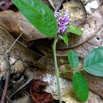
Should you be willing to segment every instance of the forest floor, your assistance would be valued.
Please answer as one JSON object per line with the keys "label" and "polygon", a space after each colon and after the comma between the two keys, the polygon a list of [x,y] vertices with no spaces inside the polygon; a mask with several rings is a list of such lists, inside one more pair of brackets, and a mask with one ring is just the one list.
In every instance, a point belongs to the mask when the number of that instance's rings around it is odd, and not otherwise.
{"label": "forest floor", "polygon": [[[0,0],[0,95],[1,103],[59,103],[58,99],[58,95],[56,83],[56,79],[54,71],[54,67],[52,55],[53,55],[52,50],[52,46],[53,40],[52,38],[48,38],[31,25],[23,15],[19,11],[10,0]],[[61,39],[57,45],[57,51],[58,63],[60,71],[67,69],[71,69],[67,61],[67,54],[69,50],[74,50],[79,56],[80,60],[79,69],[83,67],[83,61],[86,55],[93,49],[98,47],[103,46],[103,0],[39,0],[49,6],[52,11],[58,10],[62,8],[69,11],[70,20],[69,23],[70,25],[74,25],[83,29],[85,33],[81,36],[74,36],[70,35],[69,46],[65,45]],[[90,89],[89,94],[88,100],[85,102],[81,102],[77,99],[73,90],[71,79],[73,75],[70,73],[63,73],[60,77],[60,82],[62,94],[62,100],[66,103],[103,103],[103,78],[101,77],[94,76],[84,71],[81,71],[88,83]]]}

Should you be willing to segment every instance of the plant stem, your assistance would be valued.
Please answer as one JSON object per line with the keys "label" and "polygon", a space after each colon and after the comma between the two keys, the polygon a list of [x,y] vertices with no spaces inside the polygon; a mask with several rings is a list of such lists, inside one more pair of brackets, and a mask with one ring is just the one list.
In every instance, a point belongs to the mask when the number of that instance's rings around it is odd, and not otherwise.
{"label": "plant stem", "polygon": [[60,88],[59,75],[59,71],[57,62],[56,49],[56,45],[58,41],[58,36],[55,37],[55,38],[52,46],[54,59],[54,63],[56,75],[57,82],[57,86],[59,99],[59,103],[62,103],[61,88]]}

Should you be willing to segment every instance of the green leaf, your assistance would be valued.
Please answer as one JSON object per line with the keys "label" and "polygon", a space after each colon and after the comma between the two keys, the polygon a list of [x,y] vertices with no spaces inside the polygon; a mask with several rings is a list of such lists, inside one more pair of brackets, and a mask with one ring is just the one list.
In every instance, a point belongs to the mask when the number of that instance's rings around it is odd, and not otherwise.
{"label": "green leaf", "polygon": [[72,50],[68,52],[68,59],[72,68],[75,69],[79,66],[79,58],[76,52]]}
{"label": "green leaf", "polygon": [[84,31],[79,28],[75,26],[68,26],[67,29],[67,31],[77,35],[82,35]]}
{"label": "green leaf", "polygon": [[74,91],[79,100],[81,100],[83,102],[87,100],[88,99],[89,91],[88,85],[84,77],[81,73],[77,72],[74,74],[73,75],[73,85]]}
{"label": "green leaf", "polygon": [[54,16],[53,12],[50,10],[48,6],[37,0],[12,0],[15,5],[16,5],[23,15],[27,18],[29,22],[41,32],[46,35],[50,37],[55,37],[56,33],[57,35],[58,28],[57,24],[56,19]]}
{"label": "green leaf", "polygon": [[100,76],[103,77],[103,47],[98,47],[100,48],[96,48],[89,52],[85,59],[84,58],[84,62],[83,67],[85,71],[91,74],[96,76]]}
{"label": "green leaf", "polygon": [[62,34],[63,39],[64,43],[68,46],[68,42],[69,40],[67,34]]}

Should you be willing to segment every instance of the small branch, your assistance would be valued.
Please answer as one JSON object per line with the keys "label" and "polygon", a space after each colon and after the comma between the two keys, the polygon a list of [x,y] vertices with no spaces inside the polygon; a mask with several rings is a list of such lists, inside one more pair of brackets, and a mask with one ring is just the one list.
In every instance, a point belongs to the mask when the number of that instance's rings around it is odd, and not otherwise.
{"label": "small branch", "polygon": [[54,59],[54,63],[56,75],[57,82],[57,86],[59,99],[59,103],[62,103],[61,88],[60,88],[59,75],[59,70],[57,62],[56,49],[56,45],[58,41],[58,36],[56,36],[54,40],[53,47],[52,45]]}
{"label": "small branch", "polygon": [[11,100],[10,100],[8,96],[6,96],[7,102],[8,103],[15,103]]}
{"label": "small branch", "polygon": [[15,94],[21,90],[32,81],[33,77],[32,75],[21,87],[16,90],[13,94],[8,97],[11,98],[15,95]]}
{"label": "small branch", "polygon": [[26,26],[26,27],[17,38],[10,47],[5,53],[3,57],[0,62],[0,66],[5,57],[12,48],[22,35],[29,25]]}
{"label": "small branch", "polygon": [[1,97],[1,102],[0,103],[5,103],[5,99],[6,97],[7,91],[9,80],[10,68],[10,64],[7,56],[3,57],[5,58],[7,64],[7,68],[6,77],[5,86],[3,92],[2,99]]}

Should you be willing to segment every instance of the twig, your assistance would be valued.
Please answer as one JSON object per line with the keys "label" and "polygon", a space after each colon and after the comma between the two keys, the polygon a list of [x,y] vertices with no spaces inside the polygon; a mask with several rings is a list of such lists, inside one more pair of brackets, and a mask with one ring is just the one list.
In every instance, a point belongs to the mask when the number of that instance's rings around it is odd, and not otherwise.
{"label": "twig", "polygon": [[1,102],[0,103],[5,103],[5,99],[6,97],[7,91],[9,80],[10,68],[10,64],[7,56],[3,57],[5,58],[7,64],[7,68],[6,77],[5,86],[3,92],[2,99],[1,97]]}
{"label": "twig", "polygon": [[8,86],[9,78],[10,65],[8,60],[7,55],[8,53],[19,39],[22,35],[29,25],[29,23],[26,27],[17,38],[10,47],[5,53],[3,57],[0,62],[0,66],[1,65],[2,61],[5,59],[7,63],[8,67],[7,69],[6,80],[4,89],[3,94],[1,100],[1,102],[0,103],[5,103],[6,94]]}
{"label": "twig", "polygon": [[15,103],[11,100],[10,100],[8,96],[6,96],[7,102],[8,103]]}
{"label": "twig", "polygon": [[10,47],[5,53],[3,57],[0,62],[0,66],[5,57],[12,48],[22,35],[29,25],[29,23],[26,27],[17,38]]}
{"label": "twig", "polygon": [[31,76],[23,85],[19,88],[11,95],[8,97],[10,98],[16,94],[16,93],[22,89],[28,84],[30,83],[33,78],[33,76]]}

